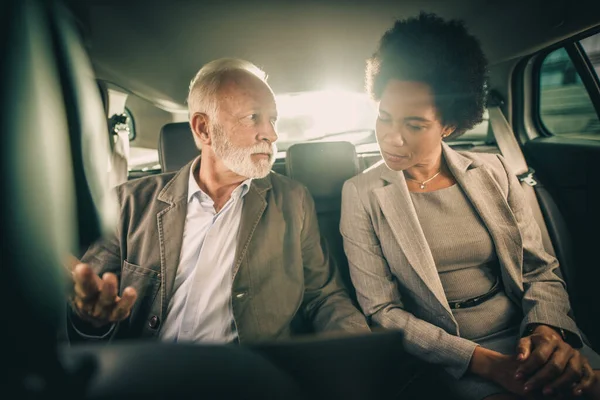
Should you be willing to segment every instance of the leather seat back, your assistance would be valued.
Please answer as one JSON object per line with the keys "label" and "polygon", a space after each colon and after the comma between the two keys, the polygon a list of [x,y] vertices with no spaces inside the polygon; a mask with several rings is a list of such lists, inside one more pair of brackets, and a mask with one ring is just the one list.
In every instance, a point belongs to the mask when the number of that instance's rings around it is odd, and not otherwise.
{"label": "leather seat back", "polygon": [[187,122],[168,123],[161,129],[158,146],[159,154],[159,161],[161,166],[162,172],[173,172],[180,169],[199,155],[200,152],[196,146],[193,138],[193,134]]}
{"label": "leather seat back", "polygon": [[293,144],[287,151],[286,162],[287,176],[305,185],[314,198],[321,235],[325,242],[330,254],[330,259],[334,262],[340,273],[342,279],[352,298],[356,303],[355,292],[350,279],[347,259],[343,247],[343,243],[339,228],[341,208],[341,193],[344,182],[360,172],[358,160],[354,146],[348,142],[326,142],[312,143]]}

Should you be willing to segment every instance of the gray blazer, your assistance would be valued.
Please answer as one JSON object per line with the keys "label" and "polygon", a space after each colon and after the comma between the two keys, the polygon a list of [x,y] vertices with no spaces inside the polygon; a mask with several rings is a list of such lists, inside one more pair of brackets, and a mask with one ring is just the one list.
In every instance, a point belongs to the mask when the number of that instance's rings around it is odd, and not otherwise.
{"label": "gray blazer", "polygon": [[[233,311],[240,343],[285,338],[292,335],[297,317],[303,316],[316,331],[370,332],[364,317],[351,301],[321,244],[314,203],[306,188],[296,182],[272,172],[266,178],[253,180],[244,201],[233,270],[232,295]],[[99,274],[113,271],[119,278],[120,290],[130,285],[138,290],[138,299],[128,320],[124,321],[108,336],[114,338],[156,337],[167,315],[167,308],[172,295],[181,249],[183,232],[187,208],[187,190],[191,163],[175,173],[162,174],[128,182],[116,188],[120,211],[116,235],[91,247],[82,258]]]}
{"label": "gray blazer", "polygon": [[[476,343],[460,337],[459,328],[449,306],[431,253],[420,225],[402,172],[391,171],[383,163],[346,182],[343,189],[341,228],[352,279],[360,305],[373,324],[402,331],[407,351],[427,361],[443,366],[449,373],[458,378],[467,370]],[[501,276],[507,295],[515,302],[522,305],[523,317],[521,331],[530,323],[540,323],[562,328],[576,334],[579,339],[579,332],[573,320],[568,316],[570,305],[564,282],[554,273],[559,263],[544,250],[539,227],[536,223],[518,180],[509,170],[501,156],[476,153],[458,153],[443,143],[443,154],[450,170],[486,226],[493,240],[501,268]]]}

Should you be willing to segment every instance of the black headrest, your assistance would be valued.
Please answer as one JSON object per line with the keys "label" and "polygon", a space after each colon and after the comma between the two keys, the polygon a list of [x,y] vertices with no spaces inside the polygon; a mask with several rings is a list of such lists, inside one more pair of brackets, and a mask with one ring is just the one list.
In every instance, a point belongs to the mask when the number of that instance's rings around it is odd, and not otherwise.
{"label": "black headrest", "polygon": [[287,150],[286,161],[287,176],[305,185],[308,189],[317,203],[317,211],[319,211],[319,200],[332,200],[339,203],[342,187],[345,181],[359,173],[359,165],[354,145],[348,142],[295,143]]}
{"label": "black headrest", "polygon": [[163,172],[170,172],[179,170],[189,162],[198,156],[200,152],[196,146],[193,138],[193,134],[187,121],[186,122],[172,123],[164,125],[160,132],[158,148],[159,152],[159,161]]}

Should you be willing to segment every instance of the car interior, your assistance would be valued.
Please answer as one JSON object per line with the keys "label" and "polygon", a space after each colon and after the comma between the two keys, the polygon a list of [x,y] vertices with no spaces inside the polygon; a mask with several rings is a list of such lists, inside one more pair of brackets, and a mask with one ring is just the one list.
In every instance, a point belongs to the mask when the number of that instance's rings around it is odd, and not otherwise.
{"label": "car interior", "polygon": [[[303,339],[281,344],[260,344],[234,351],[225,346],[162,346],[146,343],[129,343],[107,346],[70,346],[63,336],[67,280],[64,266],[65,254],[81,255],[89,245],[111,229],[117,211],[110,190],[118,184],[149,175],[177,171],[199,155],[189,126],[186,99],[190,80],[204,63],[223,57],[237,57],[251,61],[266,71],[280,110],[278,153],[273,170],[305,185],[314,198],[323,242],[350,293],[354,294],[339,230],[342,186],[346,180],[382,162],[374,134],[375,107],[364,92],[364,61],[373,53],[379,39],[395,20],[428,11],[446,18],[460,18],[480,41],[489,60],[490,94],[483,123],[448,144],[458,150],[502,154],[520,180],[540,228],[547,251],[559,259],[576,320],[590,347],[600,351],[600,264],[596,252],[599,239],[600,207],[600,2],[592,0],[566,1],[560,0],[340,1],[288,1],[78,0],[64,1],[6,0],[0,14],[0,46],[2,150],[2,259],[9,355],[6,393],[20,393],[19,398],[160,398],[202,392],[210,398],[294,398],[292,393],[313,398],[416,398],[429,392],[414,392],[414,383],[428,376],[431,369],[404,353],[396,333],[376,333],[377,341],[354,338]],[[214,367],[200,378],[192,372],[196,361],[204,356]],[[428,387],[437,398],[452,398]]]}

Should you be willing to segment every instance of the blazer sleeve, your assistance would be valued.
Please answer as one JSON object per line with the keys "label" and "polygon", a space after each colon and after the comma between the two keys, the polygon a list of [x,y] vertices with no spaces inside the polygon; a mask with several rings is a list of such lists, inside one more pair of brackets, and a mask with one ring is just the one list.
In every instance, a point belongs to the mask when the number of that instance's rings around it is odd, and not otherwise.
{"label": "blazer sleeve", "polygon": [[521,334],[523,334],[529,324],[543,324],[563,329],[572,333],[576,343],[571,343],[576,347],[581,347],[583,343],[578,329],[573,319],[569,316],[571,309],[565,283],[555,272],[559,265],[558,260],[545,251],[539,227],[535,219],[522,187],[517,177],[510,169],[502,156],[498,156],[506,172],[508,179],[508,191],[507,200],[512,212],[515,217],[522,237],[523,249],[523,295],[521,300],[524,317],[521,326]]}
{"label": "blazer sleeve", "polygon": [[[114,273],[119,281],[121,277],[121,256],[120,235],[118,225],[115,233],[92,244],[83,256],[81,261],[89,265],[96,274],[101,277],[106,272]],[[74,343],[84,341],[108,341],[113,337],[117,330],[119,324],[114,324],[103,327],[97,328],[78,317],[77,313],[68,304],[67,311],[67,329],[69,340]],[[115,198],[121,198],[120,193],[115,193]],[[120,189],[118,186],[116,190]]]}
{"label": "blazer sleeve", "polygon": [[322,243],[313,199],[306,188],[303,188],[303,209],[304,219],[301,230],[302,256],[305,289],[303,303],[303,307],[306,318],[311,321],[314,329],[319,332],[334,331],[341,331],[357,333],[370,333],[370,329],[363,314],[355,307],[340,279],[339,274],[330,261],[326,248]]}
{"label": "blazer sleeve", "polygon": [[451,334],[439,327],[416,317],[404,309],[398,286],[383,254],[379,240],[374,230],[369,214],[362,203],[355,185],[350,180],[344,184],[342,199],[342,211],[340,228],[343,238],[345,251],[348,258],[352,282],[355,286],[358,300],[364,313],[375,324],[388,329],[402,331],[405,349],[411,354],[425,361],[442,366],[449,373],[456,378],[460,378],[468,369],[473,352],[478,345],[471,341]]}

